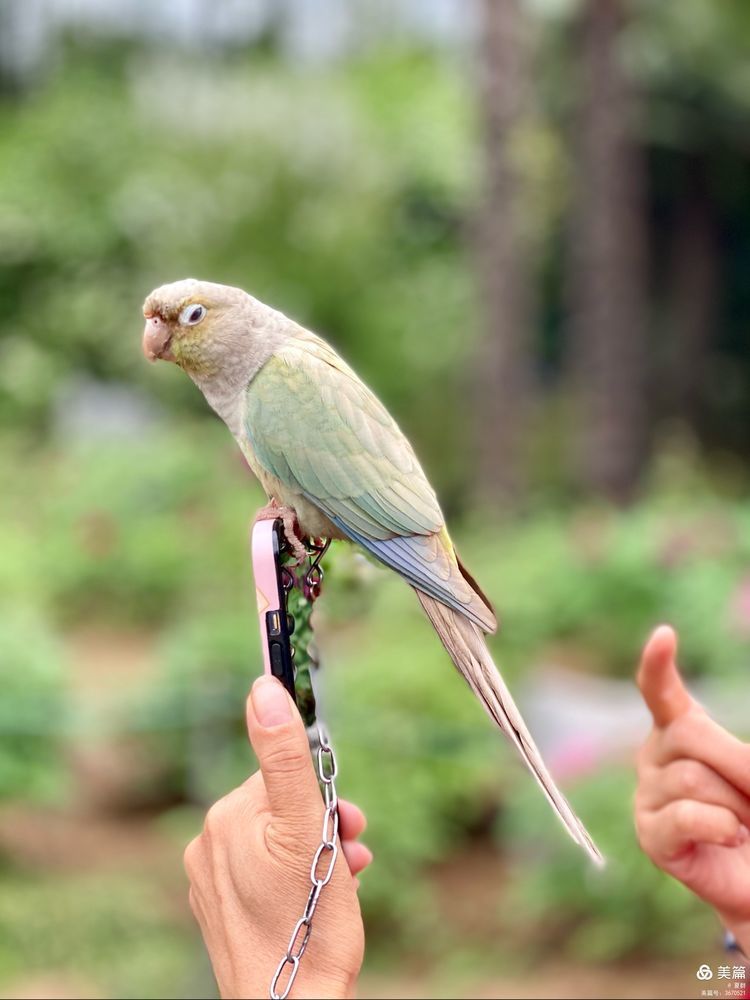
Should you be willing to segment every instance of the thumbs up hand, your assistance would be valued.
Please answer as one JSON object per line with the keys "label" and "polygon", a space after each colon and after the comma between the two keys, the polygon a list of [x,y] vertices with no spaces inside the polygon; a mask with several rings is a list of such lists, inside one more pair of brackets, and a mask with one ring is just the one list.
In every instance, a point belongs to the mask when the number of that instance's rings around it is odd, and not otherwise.
{"label": "thumbs up hand", "polygon": [[676,635],[672,629],[663,625],[655,630],[645,647],[637,677],[639,687],[653,718],[653,729],[637,756],[638,785],[635,800],[635,822],[640,845],[653,862],[715,908],[721,920],[734,934],[746,954],[750,952],[750,747],[717,724],[687,691],[676,664]]}

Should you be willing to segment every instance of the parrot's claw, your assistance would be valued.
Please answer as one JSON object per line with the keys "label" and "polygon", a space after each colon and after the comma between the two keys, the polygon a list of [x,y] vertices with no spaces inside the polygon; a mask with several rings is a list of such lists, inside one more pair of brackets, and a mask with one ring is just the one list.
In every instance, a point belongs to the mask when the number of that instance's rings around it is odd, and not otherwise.
{"label": "parrot's claw", "polygon": [[309,553],[303,541],[298,534],[299,527],[295,511],[289,507],[280,507],[279,514],[282,520],[286,541],[292,552],[296,566],[301,566],[307,561]]}
{"label": "parrot's claw", "polygon": [[292,507],[280,505],[275,499],[271,499],[269,503],[258,511],[255,518],[256,521],[271,518],[277,518],[282,521],[285,539],[294,557],[294,566],[301,566],[308,558],[309,554],[303,540],[299,534],[299,526],[296,513]]}

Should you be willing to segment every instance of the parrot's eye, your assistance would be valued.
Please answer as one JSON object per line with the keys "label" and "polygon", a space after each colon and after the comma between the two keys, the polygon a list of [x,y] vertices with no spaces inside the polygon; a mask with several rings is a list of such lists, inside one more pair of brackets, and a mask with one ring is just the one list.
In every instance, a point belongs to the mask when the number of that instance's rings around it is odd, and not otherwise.
{"label": "parrot's eye", "polygon": [[179,323],[184,326],[191,326],[199,324],[206,314],[206,308],[200,304],[189,304],[181,312],[179,318]]}

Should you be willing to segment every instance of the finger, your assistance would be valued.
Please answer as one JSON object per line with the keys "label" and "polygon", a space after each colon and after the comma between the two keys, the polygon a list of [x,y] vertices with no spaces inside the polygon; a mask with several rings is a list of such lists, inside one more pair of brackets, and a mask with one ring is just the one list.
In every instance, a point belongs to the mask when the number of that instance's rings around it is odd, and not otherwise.
{"label": "finger", "polygon": [[655,811],[673,801],[686,799],[724,807],[734,813],[742,823],[750,827],[750,799],[714,770],[701,761],[693,759],[679,759],[670,762],[665,767],[648,768],[648,773],[640,778],[639,797],[641,807]]}
{"label": "finger", "polygon": [[672,802],[661,809],[641,816],[639,820],[638,831],[641,845],[648,855],[657,862],[672,861],[684,854],[697,844],[708,844],[735,847],[747,841],[750,832],[741,823],[739,818],[730,810],[723,807],[683,799]]}
{"label": "finger", "polygon": [[644,649],[636,680],[657,727],[663,728],[692,707],[693,702],[681,679],[675,660],[677,640],[674,630],[667,625],[659,627],[653,632]]}
{"label": "finger", "polygon": [[653,751],[653,762],[663,764],[683,758],[691,758],[701,761],[736,788],[746,797],[750,797],[750,746],[732,735],[702,710],[695,710],[681,716],[662,733]]}
{"label": "finger", "polygon": [[199,836],[192,839],[188,844],[183,854],[183,861],[184,869],[189,880],[192,883],[196,881],[202,876],[206,869],[205,858],[205,846],[202,837]]}
{"label": "finger", "polygon": [[198,895],[192,885],[189,889],[188,899],[191,910],[197,920],[202,924],[203,918],[203,912],[201,904],[199,900]]}
{"label": "finger", "polygon": [[359,807],[352,803],[343,799],[338,799],[339,823],[339,833],[342,840],[354,840],[362,834],[366,828],[367,822],[365,815]]}
{"label": "finger", "polygon": [[342,842],[343,852],[352,875],[356,875],[366,868],[373,861],[373,854],[365,845],[353,840],[346,840]]}
{"label": "finger", "polygon": [[267,674],[256,679],[247,702],[247,721],[249,737],[258,760],[272,813],[276,818],[292,821],[296,827],[302,821],[307,827],[311,816],[322,811],[322,801],[312,762],[308,740],[301,718],[292,700],[278,680]]}

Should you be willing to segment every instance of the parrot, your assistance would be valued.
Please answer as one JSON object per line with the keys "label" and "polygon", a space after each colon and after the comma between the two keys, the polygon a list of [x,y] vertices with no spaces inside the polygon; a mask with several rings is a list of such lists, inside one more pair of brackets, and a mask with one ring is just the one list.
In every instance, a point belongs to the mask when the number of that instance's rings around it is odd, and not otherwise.
{"label": "parrot", "polygon": [[494,633],[498,624],[492,605],[460,559],[447,530],[438,500],[407,438],[379,399],[325,340],[239,288],[190,278],[158,286],[144,301],[143,351],[150,361],[165,360],[183,369],[230,431],[278,515],[300,558],[306,553],[295,528],[305,538],[349,539],[410,584],[449,656],[494,723],[514,745],[573,840],[600,866],[603,856],[552,777],[488,649],[484,635]]}

